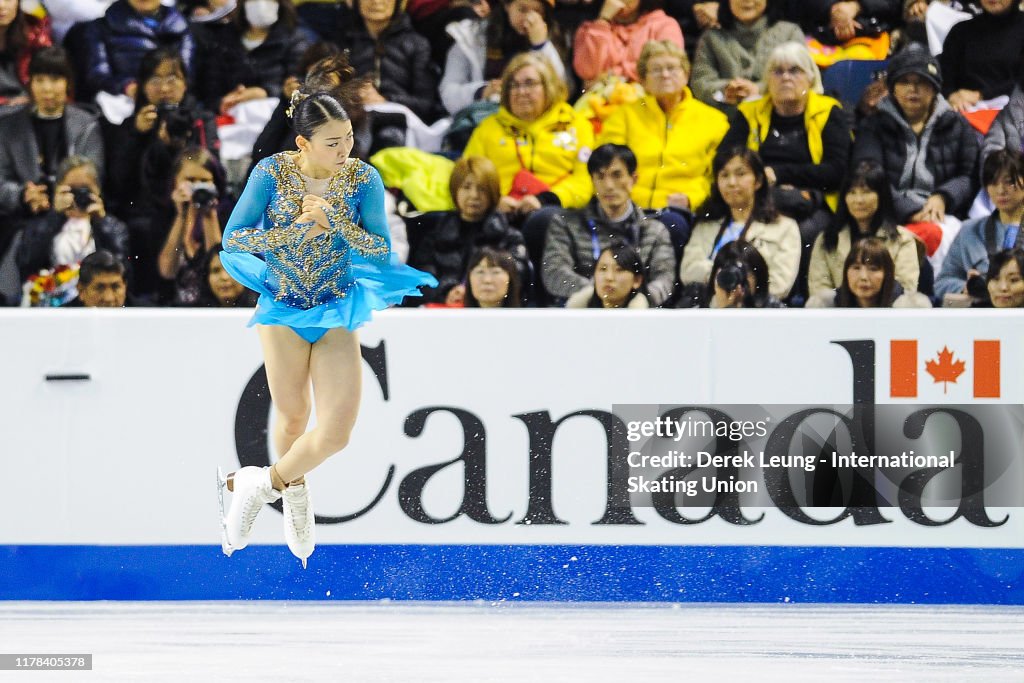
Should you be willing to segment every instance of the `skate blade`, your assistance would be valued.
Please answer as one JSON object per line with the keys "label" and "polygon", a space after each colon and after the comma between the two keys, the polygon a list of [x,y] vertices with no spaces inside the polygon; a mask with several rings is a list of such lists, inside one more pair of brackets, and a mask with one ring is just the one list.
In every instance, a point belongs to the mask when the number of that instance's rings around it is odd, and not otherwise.
{"label": "skate blade", "polygon": [[226,556],[230,557],[235,550],[228,541],[225,514],[224,491],[227,485],[227,481],[222,470],[218,465],[217,470],[218,501],[220,514],[222,551]]}

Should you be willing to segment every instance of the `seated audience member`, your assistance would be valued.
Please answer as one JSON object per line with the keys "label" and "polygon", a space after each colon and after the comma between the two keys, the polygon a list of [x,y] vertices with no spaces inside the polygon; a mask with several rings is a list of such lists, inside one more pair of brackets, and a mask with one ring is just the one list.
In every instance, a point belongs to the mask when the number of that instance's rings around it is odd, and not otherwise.
{"label": "seated audience member", "polygon": [[234,307],[249,308],[256,306],[258,295],[253,291],[248,289],[233,279],[222,266],[220,259],[220,254],[223,250],[222,245],[218,244],[207,250],[203,261],[202,276],[200,283],[199,307],[228,308]]}
{"label": "seated audience member", "polygon": [[1018,0],[983,0],[981,4],[982,14],[953,26],[945,38],[939,60],[943,77],[942,92],[954,110],[963,112],[983,100],[990,100],[1002,95],[1010,95],[1018,78],[1022,65],[1024,38],[1024,16]]}
{"label": "seated audience member", "polygon": [[7,113],[10,109],[28,103],[31,95],[27,92],[30,76],[30,61],[35,53],[41,49],[52,45],[50,26],[48,20],[41,20],[24,12],[17,0],[4,0],[0,5],[0,115]]}
{"label": "seated audience member", "polygon": [[500,99],[502,91],[502,76],[509,62],[516,56],[523,53],[535,53],[547,59],[558,81],[567,82],[566,45],[553,14],[554,0],[495,0],[491,5],[489,15],[484,19],[465,19],[448,25],[446,30],[454,42],[448,52],[440,85],[440,95],[444,108],[453,115],[475,102]]}
{"label": "seated audience member", "polygon": [[1014,248],[998,252],[990,258],[988,271],[986,277],[987,300],[976,304],[979,307],[1010,308],[1024,308],[1024,249]]}
{"label": "seated audience member", "polygon": [[637,64],[644,46],[651,40],[670,42],[682,52],[684,48],[682,33],[678,22],[666,15],[662,8],[662,0],[603,0],[596,20],[584,22],[577,30],[573,44],[573,62],[575,71],[586,85],[608,74],[624,77],[628,81],[639,81]]}
{"label": "seated audience member", "polygon": [[441,303],[450,297],[461,299],[464,294],[463,277],[466,272],[470,256],[484,246],[511,254],[516,261],[521,283],[530,282],[530,265],[522,235],[509,224],[504,214],[496,210],[500,194],[497,172],[492,161],[483,157],[465,157],[456,162],[451,175],[449,186],[456,209],[450,212],[427,214],[421,218],[418,230],[422,235],[409,259],[409,264],[435,276],[440,284],[435,288],[423,288],[423,303]]}
{"label": "seated audience member", "polygon": [[219,20],[192,23],[191,28],[195,41],[194,79],[197,96],[210,111],[226,112],[236,105],[250,100],[281,96],[286,78],[295,75],[303,55],[315,39],[315,33],[297,25],[297,14],[291,0],[245,0],[237,4],[237,9]]}
{"label": "seated audience member", "polygon": [[1020,152],[1024,152],[1024,67],[1021,69],[1021,79],[1013,90],[1008,103],[998,114],[983,140],[980,160],[982,164],[993,152],[1004,149]]}
{"label": "seated audience member", "polygon": [[[349,52],[349,60],[357,75],[368,78],[362,94],[362,103],[369,105],[390,102],[406,106],[422,120],[429,123],[435,120],[440,112],[440,104],[437,91],[438,77],[436,66],[430,61],[430,46],[427,40],[413,29],[410,18],[405,11],[406,0],[354,0],[354,7],[357,17],[348,35],[345,45]],[[394,140],[391,144],[404,145],[404,135]]]}
{"label": "seated audience member", "polygon": [[141,63],[135,114],[114,130],[107,142],[110,157],[108,191],[112,211],[124,219],[129,226],[136,270],[133,292],[141,298],[154,296],[160,284],[156,260],[174,212],[170,199],[176,157],[188,146],[202,146],[214,151],[219,146],[213,114],[201,108],[188,92],[180,55],[173,50],[161,49],[148,54]]}
{"label": "seated audience member", "polygon": [[709,105],[733,107],[746,100],[758,98],[766,92],[763,67],[776,47],[789,42],[803,42],[804,36],[799,26],[783,19],[785,0],[725,0],[718,4],[718,27],[708,27],[697,46],[691,78],[695,96]]}
{"label": "seated audience member", "polygon": [[760,99],[742,103],[730,119],[730,128],[722,142],[722,147],[744,144],[759,154],[765,165],[776,208],[783,214],[798,221],[801,235],[801,256],[797,293],[805,293],[806,274],[814,241],[831,219],[830,211],[838,205],[838,193],[847,169],[851,142],[849,120],[838,101],[824,95],[819,72],[804,44],[788,43],[775,48],[770,55],[764,71],[768,92]]}
{"label": "seated audience member", "polygon": [[497,113],[484,119],[474,131],[462,155],[489,157],[497,167],[501,189],[498,210],[506,213],[513,224],[520,225],[532,260],[538,271],[544,246],[544,237],[552,214],[557,207],[580,208],[590,200],[593,190],[586,160],[593,145],[593,126],[566,101],[566,86],[557,77],[547,59],[534,53],[522,53],[511,60],[502,77],[501,106]]}
{"label": "seated audience member", "polygon": [[464,308],[513,308],[520,307],[521,296],[518,269],[515,259],[508,253],[488,247],[483,247],[470,258],[466,278],[468,285],[464,291]]}
{"label": "seated audience member", "polygon": [[571,296],[566,303],[566,308],[620,308],[645,309],[649,307],[648,300],[644,292],[644,265],[637,250],[625,242],[615,241],[603,250],[596,264],[592,286],[582,289]]}
{"label": "seated audience member", "polygon": [[130,304],[129,300],[125,265],[116,256],[104,250],[98,250],[84,258],[80,265],[78,285],[78,297],[66,305],[73,307],[124,307]]}
{"label": "seated audience member", "polygon": [[990,155],[983,164],[982,181],[995,209],[991,215],[966,221],[951,246],[935,284],[935,293],[938,297],[956,293],[968,294],[977,299],[985,299],[984,283],[979,275],[987,270],[991,255],[999,251],[1012,248],[1024,248],[1024,231],[1020,228],[1024,215],[1024,160],[1020,152],[1001,150]]}
{"label": "seated audience member", "polygon": [[942,78],[937,61],[920,44],[910,44],[891,59],[886,80],[890,96],[881,100],[875,113],[863,120],[857,130],[852,157],[853,164],[871,158],[881,163],[895,192],[894,197],[897,222],[908,227],[912,224],[935,224],[941,228],[941,234],[929,251],[933,267],[940,267],[949,244],[959,229],[959,217],[964,217],[976,192],[976,160],[979,149],[978,135],[967,121],[953,110],[941,94]]}
{"label": "seated audience member", "polygon": [[780,214],[775,207],[763,164],[756,152],[742,146],[729,149],[721,148],[713,163],[714,182],[710,197],[699,213],[699,220],[685,249],[680,267],[680,281],[685,285],[695,284],[702,288],[709,285],[716,256],[725,245],[740,239],[750,243],[768,264],[770,294],[780,299],[786,297],[796,282],[801,252],[799,228],[794,220]]}
{"label": "seated audience member", "polygon": [[823,234],[819,235],[815,242],[808,273],[808,291],[812,296],[822,291],[838,289],[842,282],[846,258],[853,244],[866,237],[877,237],[885,244],[895,264],[895,278],[906,292],[917,292],[920,270],[916,237],[896,222],[891,187],[881,166],[876,161],[864,161],[857,165],[848,175],[840,195],[839,208]]}
{"label": "seated audience member", "polygon": [[222,232],[218,207],[225,193],[224,173],[215,158],[205,148],[193,147],[185,150],[175,162],[170,202],[174,213],[168,229],[161,226],[154,234],[166,234],[157,259],[157,270],[164,283],[161,289],[162,298],[173,305],[194,306],[200,303],[206,253],[221,242]]}
{"label": "seated audience member", "polygon": [[40,216],[27,222],[22,230],[16,258],[20,279],[23,283],[32,274],[61,265],[79,264],[89,254],[101,250],[109,252],[126,264],[129,253],[129,239],[127,226],[123,222],[107,213],[103,201],[98,171],[93,161],[83,156],[68,156],[62,163],[57,175],[52,209]]}
{"label": "seated audience member", "polygon": [[650,41],[644,47],[638,62],[638,71],[647,95],[636,102],[621,107],[606,120],[598,137],[598,144],[609,142],[625,145],[636,154],[638,161],[638,178],[631,198],[642,209],[664,211],[661,217],[672,234],[674,246],[679,254],[689,238],[693,211],[702,205],[710,192],[711,161],[728,127],[727,117],[719,111],[697,100],[688,86],[689,62],[684,52],[670,41]]}
{"label": "seated audience member", "polygon": [[583,210],[561,212],[552,217],[543,254],[542,280],[549,295],[564,300],[583,290],[593,291],[593,280],[596,264],[602,250],[616,240],[625,242],[637,249],[644,265],[644,274],[649,302],[652,306],[662,306],[673,292],[676,261],[668,231],[660,221],[647,215],[631,201],[631,195],[636,179],[636,158],[628,147],[607,143],[594,150],[587,163],[595,188],[595,195]]}
{"label": "seated audience member", "polygon": [[84,55],[86,80],[79,95],[90,99],[99,91],[136,97],[136,91],[144,85],[137,80],[143,58],[154,50],[160,48],[173,50],[181,56],[183,75],[190,77],[194,46],[186,19],[173,7],[162,5],[160,0],[116,0],[101,18],[91,23],[84,37],[88,53]]}
{"label": "seated audience member", "polygon": [[697,295],[684,298],[679,307],[693,307],[725,309],[736,308],[784,308],[783,304],[769,292],[770,274],[768,264],[756,248],[741,238],[724,245],[718,252],[713,263],[708,283],[697,289]]}
{"label": "seated audience member", "polygon": [[821,291],[807,301],[807,308],[837,307],[842,308],[931,308],[931,303],[925,295],[915,291],[904,291],[895,278],[895,267],[887,245],[878,237],[868,237],[854,243],[844,263],[842,283],[838,289]]}
{"label": "seated audience member", "polygon": [[819,44],[814,46],[819,64],[825,66],[839,60],[852,59],[865,59],[870,60],[885,59],[890,44],[888,33],[901,24],[902,0],[801,0],[792,4],[793,14],[807,36]]}
{"label": "seated audience member", "polygon": [[67,102],[71,85],[71,71],[64,50],[51,47],[35,52],[29,65],[29,90],[32,103],[0,119],[0,258],[6,252],[19,221],[25,217],[39,216],[49,211],[52,205],[52,194],[59,166],[64,159],[72,155],[86,156],[93,161],[97,169],[103,169],[104,155],[100,125],[93,115]]}

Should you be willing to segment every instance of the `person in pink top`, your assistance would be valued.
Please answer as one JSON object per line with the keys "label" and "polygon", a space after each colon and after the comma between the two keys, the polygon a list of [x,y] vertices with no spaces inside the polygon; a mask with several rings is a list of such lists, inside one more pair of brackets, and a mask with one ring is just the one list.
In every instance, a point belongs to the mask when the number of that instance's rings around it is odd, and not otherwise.
{"label": "person in pink top", "polygon": [[574,44],[574,69],[587,86],[608,72],[623,77],[630,81],[638,81],[637,63],[644,45],[650,40],[669,40],[683,48],[683,36],[678,22],[661,10],[662,0],[604,0],[597,19],[583,23],[576,32]]}

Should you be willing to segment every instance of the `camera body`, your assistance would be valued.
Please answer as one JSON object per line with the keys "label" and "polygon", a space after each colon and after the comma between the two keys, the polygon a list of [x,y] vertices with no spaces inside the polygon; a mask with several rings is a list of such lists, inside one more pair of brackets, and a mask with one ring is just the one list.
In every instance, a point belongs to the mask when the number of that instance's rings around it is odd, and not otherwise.
{"label": "camera body", "polygon": [[207,210],[212,208],[217,202],[219,195],[217,188],[213,183],[207,182],[198,182],[192,184],[192,203],[198,208],[202,210]]}
{"label": "camera body", "polygon": [[987,281],[985,277],[981,275],[971,275],[966,282],[966,291],[972,298],[986,300],[988,299]]}
{"label": "camera body", "polygon": [[193,136],[196,119],[194,112],[187,108],[183,108],[176,104],[163,103],[156,105],[158,123],[165,124],[168,137],[181,144],[189,142]]}
{"label": "camera body", "polygon": [[724,291],[730,294],[736,289],[741,286],[748,286],[748,272],[746,266],[742,262],[736,261],[730,261],[720,268],[716,275],[716,284]]}
{"label": "camera body", "polygon": [[92,198],[92,190],[88,187],[80,186],[78,187],[72,187],[71,191],[73,198],[74,205],[79,209],[85,211],[93,203]]}

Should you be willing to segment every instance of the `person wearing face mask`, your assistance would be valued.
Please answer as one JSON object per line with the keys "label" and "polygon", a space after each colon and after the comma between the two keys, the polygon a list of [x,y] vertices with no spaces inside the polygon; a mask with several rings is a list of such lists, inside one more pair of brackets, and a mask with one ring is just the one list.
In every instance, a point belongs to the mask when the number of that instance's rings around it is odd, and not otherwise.
{"label": "person wearing face mask", "polygon": [[[291,0],[238,0],[237,5],[219,20],[192,21],[191,29],[196,41],[196,62],[194,68],[198,97],[210,110],[225,113],[236,105],[250,100],[281,96],[287,78],[297,73],[304,53],[315,40],[315,34],[297,23],[297,15]],[[234,4],[236,0],[229,0],[220,12]]]}
{"label": "person wearing face mask", "polygon": [[191,79],[194,43],[186,18],[173,7],[162,5],[160,0],[116,0],[101,19],[91,22],[82,42],[88,51],[84,55],[85,80],[79,98],[90,99],[99,91],[134,97],[140,85],[136,79],[144,55],[159,47],[171,47],[180,53],[185,69],[185,77]]}

